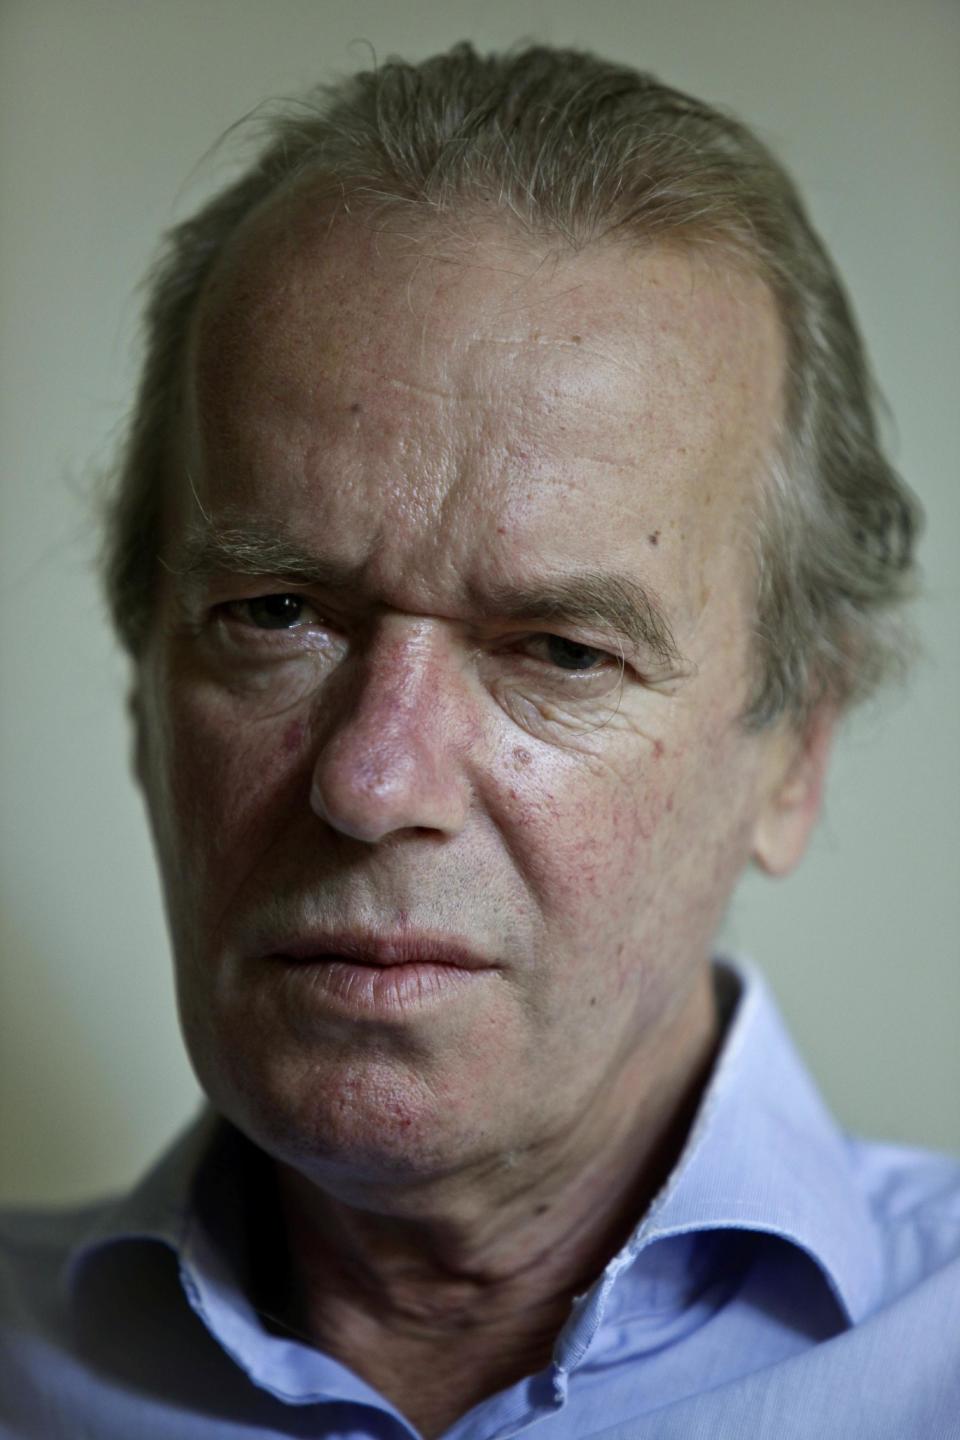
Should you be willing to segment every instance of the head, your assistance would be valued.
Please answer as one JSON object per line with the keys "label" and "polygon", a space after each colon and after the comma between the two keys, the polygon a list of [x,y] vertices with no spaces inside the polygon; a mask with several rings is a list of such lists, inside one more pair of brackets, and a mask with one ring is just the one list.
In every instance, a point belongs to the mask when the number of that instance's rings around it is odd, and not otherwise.
{"label": "head", "polygon": [[[462,48],[417,67],[386,66],[283,118],[254,168],[174,234],[155,280],[147,361],[111,522],[108,577],[116,624],[134,659],[139,764],[163,870],[188,1046],[213,1101],[272,1152],[328,1175],[437,1170],[534,1144],[632,1093],[638,1061],[670,1024],[696,1031],[712,937],[745,864],[785,871],[800,857],[816,815],[829,734],[837,714],[876,681],[890,657],[888,612],[907,584],[914,511],[877,445],[865,360],[840,284],[785,175],[738,123],[645,77],[581,56],[540,50],[487,61]],[[304,961],[321,946],[372,956],[462,957],[401,994],[398,969],[371,979]]]}

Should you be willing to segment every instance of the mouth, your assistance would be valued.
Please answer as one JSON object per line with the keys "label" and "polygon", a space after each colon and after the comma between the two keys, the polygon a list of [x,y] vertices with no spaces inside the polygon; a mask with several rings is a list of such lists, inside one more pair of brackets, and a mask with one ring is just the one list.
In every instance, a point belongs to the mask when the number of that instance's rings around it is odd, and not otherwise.
{"label": "mouth", "polygon": [[496,968],[495,964],[461,941],[433,935],[407,932],[392,937],[362,932],[341,932],[337,933],[323,933],[282,942],[273,953],[295,962],[316,963],[327,961],[345,961],[360,965],[385,969],[408,965],[444,966],[469,971]]}
{"label": "mouth", "polygon": [[419,1011],[461,999],[471,990],[498,972],[498,965],[458,939],[410,932],[389,937],[361,931],[284,939],[264,958],[283,967],[289,984],[303,983],[304,1003],[354,1018],[388,1019],[407,1018]]}

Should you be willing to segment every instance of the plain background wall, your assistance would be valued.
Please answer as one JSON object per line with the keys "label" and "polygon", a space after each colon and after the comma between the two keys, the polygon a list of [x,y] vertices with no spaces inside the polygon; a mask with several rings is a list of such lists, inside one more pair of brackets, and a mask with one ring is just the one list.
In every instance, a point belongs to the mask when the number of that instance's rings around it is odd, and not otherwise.
{"label": "plain background wall", "polygon": [[369,50],[417,57],[464,37],[493,48],[527,37],[583,45],[634,63],[744,115],[789,163],[847,278],[893,415],[892,451],[927,507],[926,596],[915,612],[925,648],[911,691],[857,718],[843,739],[822,831],[801,872],[785,884],[748,879],[728,922],[729,941],[762,961],[829,1099],[846,1125],[893,1138],[960,1149],[960,884],[960,718],[956,613],[960,499],[957,482],[960,197],[955,166],[960,119],[960,11],[952,0],[457,0],[4,0],[0,20],[2,586],[3,933],[0,978],[0,1198],[57,1200],[128,1182],[194,1108],[198,1093],[180,1049],[157,884],[139,802],[129,779],[123,665],[104,626],[91,564],[96,538],[89,499],[93,475],[106,464],[131,397],[136,368],[134,290],[162,230],[229,174],[221,157],[197,164],[223,130],[259,102],[368,63]]}

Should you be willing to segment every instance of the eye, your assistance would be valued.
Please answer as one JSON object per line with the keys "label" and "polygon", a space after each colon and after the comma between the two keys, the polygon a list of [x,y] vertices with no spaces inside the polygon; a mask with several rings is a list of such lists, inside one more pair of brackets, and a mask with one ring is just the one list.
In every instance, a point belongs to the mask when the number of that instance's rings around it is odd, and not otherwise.
{"label": "eye", "polygon": [[274,593],[234,602],[229,608],[237,618],[258,629],[265,630],[280,630],[289,629],[307,619],[317,618],[312,606],[301,596],[295,593]]}
{"label": "eye", "polygon": [[599,669],[614,658],[607,652],[554,634],[544,634],[533,638],[528,644],[528,650],[538,658],[566,671],[590,671]]}

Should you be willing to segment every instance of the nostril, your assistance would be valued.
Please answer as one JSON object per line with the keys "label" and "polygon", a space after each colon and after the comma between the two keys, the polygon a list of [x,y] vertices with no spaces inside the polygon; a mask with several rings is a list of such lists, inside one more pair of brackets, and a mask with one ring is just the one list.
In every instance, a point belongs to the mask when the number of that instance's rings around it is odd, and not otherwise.
{"label": "nostril", "polygon": [[466,813],[469,784],[459,756],[451,750],[431,754],[412,745],[379,748],[358,754],[353,743],[357,736],[335,739],[316,760],[310,792],[310,805],[315,814],[337,832],[374,844],[394,833],[449,834],[460,830]]}
{"label": "nostril", "polygon": [[329,714],[315,756],[310,802],[315,813],[336,831],[373,843],[395,832],[445,834],[460,831],[470,801],[469,760],[459,713],[453,715],[457,692],[432,659],[418,632],[409,639],[409,622],[399,623],[383,639],[377,653],[356,677],[357,683],[337,715]]}

